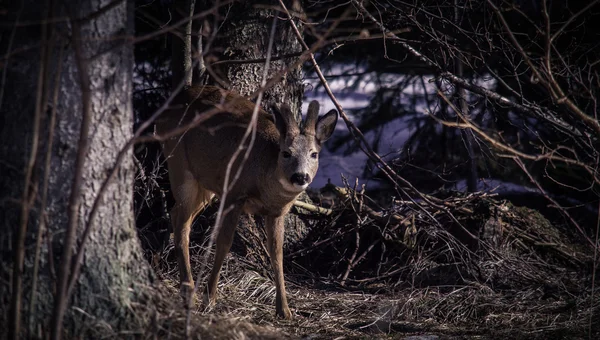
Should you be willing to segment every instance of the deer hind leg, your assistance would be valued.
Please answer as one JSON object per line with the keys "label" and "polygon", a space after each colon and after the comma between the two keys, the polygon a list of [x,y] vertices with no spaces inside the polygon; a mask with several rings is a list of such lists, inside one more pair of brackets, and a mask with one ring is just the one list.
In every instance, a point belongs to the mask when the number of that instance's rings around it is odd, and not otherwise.
{"label": "deer hind leg", "polygon": [[213,266],[208,280],[204,298],[205,306],[209,306],[214,304],[216,300],[217,288],[220,272],[223,262],[231,247],[239,217],[242,211],[243,206],[243,202],[235,202],[223,205],[225,211],[229,210],[225,215],[219,230],[215,230],[216,234],[216,247]]}
{"label": "deer hind leg", "polygon": [[201,187],[189,172],[180,172],[178,179],[179,185],[172,190],[175,197],[176,203],[171,212],[171,216],[173,228],[175,248],[178,260],[178,265],[180,273],[180,294],[186,303],[192,301],[193,295],[194,282],[191,270],[189,251],[189,236],[192,223],[196,215],[201,211],[209,204],[212,197],[212,193]]}
{"label": "deer hind leg", "polygon": [[276,289],[276,315],[285,319],[292,319],[292,314],[288,306],[286,294],[284,277],[283,272],[283,250],[284,228],[284,216],[275,217],[273,216],[266,216],[266,223],[267,245],[272,266],[274,273]]}

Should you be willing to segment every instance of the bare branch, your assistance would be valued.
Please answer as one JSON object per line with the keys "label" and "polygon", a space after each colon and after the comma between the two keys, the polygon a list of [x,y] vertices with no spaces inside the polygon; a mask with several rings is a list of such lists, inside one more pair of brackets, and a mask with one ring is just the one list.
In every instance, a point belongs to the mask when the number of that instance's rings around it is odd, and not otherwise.
{"label": "bare branch", "polygon": [[67,228],[64,240],[63,252],[59,268],[57,288],[57,293],[55,299],[53,318],[51,324],[52,329],[51,334],[51,339],[60,339],[62,334],[62,326],[68,300],[68,286],[73,249],[76,239],[76,233],[79,222],[79,212],[81,189],[83,182],[84,165],[89,148],[89,130],[92,117],[91,106],[91,84],[88,72],[88,65],[83,52],[83,41],[81,35],[81,24],[74,19],[71,23],[75,54],[79,79],[79,83],[82,95],[81,99],[82,109],[82,117],[74,175],[69,201],[68,222]]}

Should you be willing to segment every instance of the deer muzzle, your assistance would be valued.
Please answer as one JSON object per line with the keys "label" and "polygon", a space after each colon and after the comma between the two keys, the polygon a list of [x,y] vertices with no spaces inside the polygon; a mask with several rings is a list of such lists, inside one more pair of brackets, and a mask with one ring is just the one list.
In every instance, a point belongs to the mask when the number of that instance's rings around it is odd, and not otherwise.
{"label": "deer muzzle", "polygon": [[304,186],[308,185],[311,181],[310,176],[306,173],[296,173],[291,176],[290,181],[292,184],[300,186]]}

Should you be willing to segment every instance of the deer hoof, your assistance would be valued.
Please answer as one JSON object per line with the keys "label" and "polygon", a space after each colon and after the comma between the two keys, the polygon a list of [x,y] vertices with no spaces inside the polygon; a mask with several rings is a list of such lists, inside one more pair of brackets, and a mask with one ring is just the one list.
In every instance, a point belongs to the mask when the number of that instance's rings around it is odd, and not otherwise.
{"label": "deer hoof", "polygon": [[205,308],[213,307],[215,305],[216,301],[216,294],[211,294],[207,292],[209,291],[205,291],[205,292],[203,295],[203,304]]}
{"label": "deer hoof", "polygon": [[180,294],[184,302],[187,306],[194,306],[196,302],[196,300],[194,292],[194,283],[192,282],[182,282],[180,285]]}
{"label": "deer hoof", "polygon": [[279,318],[287,320],[292,320],[293,318],[293,316],[289,308],[287,307],[281,309],[277,309],[276,314]]}

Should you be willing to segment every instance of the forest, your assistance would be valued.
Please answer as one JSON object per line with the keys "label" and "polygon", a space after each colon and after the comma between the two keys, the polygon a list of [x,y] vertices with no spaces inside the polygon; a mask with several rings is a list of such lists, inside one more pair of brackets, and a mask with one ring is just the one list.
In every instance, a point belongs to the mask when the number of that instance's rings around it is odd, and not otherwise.
{"label": "forest", "polygon": [[504,0],[72,0],[17,0],[0,3],[0,318],[0,339],[201,339],[600,339],[600,124],[597,103],[600,87],[600,32],[594,22],[600,18],[600,1]]}

